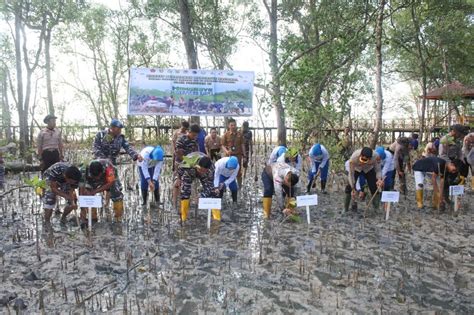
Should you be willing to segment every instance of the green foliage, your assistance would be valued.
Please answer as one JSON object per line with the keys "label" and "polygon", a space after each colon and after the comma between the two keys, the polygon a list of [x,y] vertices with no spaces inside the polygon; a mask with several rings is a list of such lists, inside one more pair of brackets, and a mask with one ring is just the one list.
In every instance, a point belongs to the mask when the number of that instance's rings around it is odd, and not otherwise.
{"label": "green foliage", "polygon": [[37,176],[34,177],[30,179],[24,179],[25,184],[26,184],[36,189],[36,188],[40,188],[45,189],[46,187],[46,181],[41,179]]}

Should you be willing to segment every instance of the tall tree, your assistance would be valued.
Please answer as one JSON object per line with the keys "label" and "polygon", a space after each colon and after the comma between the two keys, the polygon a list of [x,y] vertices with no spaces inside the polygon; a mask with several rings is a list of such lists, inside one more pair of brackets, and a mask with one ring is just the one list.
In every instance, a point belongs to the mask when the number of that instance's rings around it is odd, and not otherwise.
{"label": "tall tree", "polygon": [[382,49],[383,27],[385,6],[386,4],[385,0],[380,0],[378,10],[378,14],[376,22],[375,31],[375,45],[376,67],[376,74],[375,79],[376,83],[376,118],[372,141],[371,146],[374,150],[379,138],[379,134],[382,127],[383,105],[382,77]]}

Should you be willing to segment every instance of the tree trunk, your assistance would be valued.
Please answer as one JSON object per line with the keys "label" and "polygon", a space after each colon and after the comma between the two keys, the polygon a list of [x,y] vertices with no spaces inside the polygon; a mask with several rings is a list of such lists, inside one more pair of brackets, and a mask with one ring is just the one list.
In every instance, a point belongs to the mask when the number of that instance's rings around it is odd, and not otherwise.
{"label": "tree trunk", "polygon": [[272,79],[271,92],[272,90],[272,102],[275,110],[278,133],[278,144],[286,145],[285,110],[282,103],[281,88],[279,71],[278,60],[278,30],[277,32],[278,15],[277,0],[271,0],[271,4],[269,8],[265,0],[264,1],[269,15],[270,23],[270,64]]}
{"label": "tree trunk", "polygon": [[9,106],[8,91],[8,83],[7,78],[8,74],[7,73],[8,69],[5,68],[3,71],[4,71],[1,84],[1,89],[2,99],[1,97],[2,108],[1,113],[2,111],[2,120],[1,118],[2,125],[4,129],[2,132],[4,132],[6,141],[9,142],[13,141],[12,140],[11,123],[11,115]]}
{"label": "tree trunk", "polygon": [[[188,65],[189,69],[198,69],[197,53],[196,46],[194,38],[192,34],[192,24],[190,8],[189,9],[190,4],[188,0],[178,0],[179,4],[180,20],[182,38],[184,45],[186,53]],[[191,123],[199,123],[200,121],[199,116],[191,116]]]}
{"label": "tree trunk", "polygon": [[25,141],[28,137],[28,128],[27,121],[23,118],[26,114],[23,107],[24,103],[23,90],[22,62],[21,41],[21,21],[22,9],[20,5],[16,5],[14,15],[15,13],[15,36],[14,40],[15,52],[16,76],[17,88],[17,104],[18,118],[20,131],[19,140],[20,151],[23,155],[26,151],[26,145]]}
{"label": "tree trunk", "polygon": [[[422,100],[419,136],[420,141],[423,141],[423,136],[425,132],[425,125],[426,107],[427,99],[426,101],[427,87],[427,68],[425,59],[423,55],[422,47],[420,38],[421,30],[416,16],[415,7],[415,3],[412,3],[411,9],[411,13],[412,19],[416,33],[415,39],[417,48],[418,56],[420,60],[420,65],[422,76],[421,80]],[[427,142],[430,140],[426,137],[424,140]],[[426,133],[428,136],[429,132]]]}
{"label": "tree trunk", "polygon": [[381,0],[379,5],[378,14],[375,31],[376,57],[376,119],[373,138],[372,141],[371,146],[373,149],[377,145],[380,131],[382,127],[383,104],[382,83],[382,44],[383,28],[384,8],[386,3],[385,0]]}
{"label": "tree trunk", "polygon": [[47,30],[44,37],[45,65],[46,84],[47,94],[48,109],[49,113],[50,114],[54,115],[55,109],[54,111],[53,95],[52,91],[51,74],[51,58],[50,54],[51,38],[51,30]]}

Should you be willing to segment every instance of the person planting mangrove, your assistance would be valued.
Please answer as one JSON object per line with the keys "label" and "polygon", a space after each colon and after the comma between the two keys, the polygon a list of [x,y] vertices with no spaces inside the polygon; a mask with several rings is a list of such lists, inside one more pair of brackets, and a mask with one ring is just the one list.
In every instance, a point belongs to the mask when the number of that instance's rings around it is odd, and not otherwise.
{"label": "person planting mangrove", "polygon": [[[200,196],[203,198],[208,198],[215,197],[215,191],[213,183],[214,179],[214,166],[210,158],[202,152],[193,152],[183,157],[183,161],[178,166],[177,173],[179,181],[175,183],[175,187],[180,190],[180,213],[181,221],[185,222],[187,218],[190,206],[191,188],[193,181],[196,179],[200,181],[202,187]],[[220,211],[213,209],[212,214],[214,219],[220,220]]]}
{"label": "person planting mangrove", "polygon": [[238,185],[236,181],[237,176],[239,172],[240,166],[238,160],[234,155],[230,157],[225,157],[220,159],[215,163],[214,182],[214,187],[218,189],[219,193],[219,197],[222,198],[226,188],[230,189],[232,196],[232,200],[235,204],[237,201],[238,189]]}
{"label": "person planting mangrove", "polygon": [[465,137],[468,133],[468,127],[458,124],[454,124],[456,125],[451,126],[449,133],[440,139],[439,152],[439,157],[447,161],[453,161],[457,159],[461,160],[463,162],[460,166],[459,172],[461,177],[461,184],[464,184],[465,179],[468,175],[469,171],[469,166],[465,159],[462,148],[463,146],[463,141]]}
{"label": "person planting mangrove", "polygon": [[284,145],[280,145],[276,147],[272,150],[272,151],[267,162],[267,165],[270,165],[276,162],[280,156],[284,155],[287,150],[287,147]]}
{"label": "person planting mangrove", "polygon": [[138,163],[139,169],[140,182],[140,186],[142,197],[142,205],[146,205],[148,197],[148,191],[152,192],[154,196],[155,202],[159,203],[160,199],[159,180],[160,175],[163,164],[164,156],[164,152],[161,146],[146,146],[140,153],[143,157],[143,161]]}
{"label": "person planting mangrove", "polygon": [[307,193],[309,193],[312,186],[314,189],[316,177],[320,176],[321,182],[321,192],[326,194],[326,185],[329,171],[330,161],[330,156],[326,148],[318,143],[313,145],[309,151],[309,158],[311,162],[311,170],[308,174],[308,178]]}
{"label": "person planting mangrove", "polygon": [[395,170],[395,166],[393,157],[392,153],[383,147],[379,146],[375,150],[379,157],[381,162],[382,176],[384,180],[384,185],[383,190],[387,191],[392,190],[393,190],[394,186],[394,181],[393,181]]}
{"label": "person planting mangrove", "polygon": [[99,159],[109,159],[115,166],[117,163],[117,157],[119,156],[121,148],[124,149],[127,154],[135,161],[142,161],[142,156],[135,151],[125,138],[125,136],[121,133],[124,126],[120,121],[116,119],[112,119],[109,128],[102,130],[97,133],[94,141],[93,148],[94,158]]}
{"label": "person planting mangrove", "polygon": [[[80,195],[90,195],[92,196],[106,191],[109,194],[113,204],[114,217],[116,222],[120,222],[122,220],[123,212],[123,199],[122,186],[118,176],[117,170],[110,160],[106,159],[98,159],[89,162],[81,168],[82,178],[79,187]],[[87,226],[87,208],[81,208],[81,218],[82,222],[81,227]],[[97,222],[97,208],[92,208],[92,220]]]}
{"label": "person planting mangrove", "polygon": [[296,169],[285,163],[277,162],[266,166],[263,171],[261,176],[263,184],[263,215],[266,220],[271,216],[272,196],[275,195],[279,209],[283,210],[284,214],[292,212],[289,206],[285,204],[285,199],[295,198],[295,187],[299,180]]}
{"label": "person planting mangrove", "polygon": [[416,191],[416,200],[418,209],[422,209],[424,205],[424,185],[426,176],[430,174],[433,188],[433,193],[432,204],[434,208],[439,208],[449,198],[448,194],[449,184],[456,184],[452,179],[457,177],[459,170],[462,166],[462,161],[458,159],[450,162],[438,157],[427,157],[419,160],[414,163],[413,167]]}
{"label": "person planting mangrove", "polygon": [[51,166],[44,172],[43,177],[46,182],[46,190],[44,193],[42,198],[45,215],[45,222],[50,224],[51,217],[57,201],[58,196],[66,199],[67,203],[61,217],[61,223],[65,225],[67,216],[72,210],[77,209],[77,203],[75,191],[81,179],[81,172],[77,167],[65,162],[57,162]]}
{"label": "person planting mangrove", "polygon": [[410,161],[410,140],[406,137],[399,137],[395,142],[391,144],[388,150],[393,156],[393,159],[395,166],[396,171],[392,175],[394,183],[396,175],[398,175],[400,190],[405,196],[407,192],[406,179],[406,168],[410,169],[411,164]]}
{"label": "person planting mangrove", "polygon": [[372,204],[375,210],[379,209],[380,200],[379,196],[375,196],[378,189],[382,189],[384,184],[382,176],[380,159],[377,154],[371,148],[365,147],[355,151],[352,155],[349,164],[350,168],[349,175],[349,181],[351,188],[352,198],[355,198],[356,192],[356,183],[361,174],[364,176],[372,196]]}
{"label": "person planting mangrove", "polygon": [[302,158],[297,149],[295,148],[288,148],[284,154],[280,155],[280,157],[278,157],[277,162],[285,163],[291,166],[297,170],[297,174],[299,177],[302,167]]}

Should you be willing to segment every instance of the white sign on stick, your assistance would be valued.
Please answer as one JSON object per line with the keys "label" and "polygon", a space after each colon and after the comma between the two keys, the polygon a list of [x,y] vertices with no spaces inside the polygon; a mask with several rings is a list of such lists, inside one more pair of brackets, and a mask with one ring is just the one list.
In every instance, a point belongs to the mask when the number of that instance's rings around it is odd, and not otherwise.
{"label": "white sign on stick", "polygon": [[381,201],[384,202],[399,202],[400,193],[397,191],[384,191],[382,192]]}
{"label": "white sign on stick", "polygon": [[318,195],[314,194],[316,195],[305,195],[297,196],[297,205],[298,207],[309,206],[314,206],[318,204]]}
{"label": "white sign on stick", "polygon": [[102,196],[92,196],[84,195],[80,195],[78,196],[79,206],[82,208],[98,208],[102,207]]}
{"label": "white sign on stick", "polygon": [[463,195],[464,193],[464,186],[462,185],[454,185],[449,187],[449,192],[450,196],[456,196]]}
{"label": "white sign on stick", "polygon": [[222,207],[221,199],[219,198],[199,198],[198,208],[201,209],[221,209]]}

